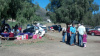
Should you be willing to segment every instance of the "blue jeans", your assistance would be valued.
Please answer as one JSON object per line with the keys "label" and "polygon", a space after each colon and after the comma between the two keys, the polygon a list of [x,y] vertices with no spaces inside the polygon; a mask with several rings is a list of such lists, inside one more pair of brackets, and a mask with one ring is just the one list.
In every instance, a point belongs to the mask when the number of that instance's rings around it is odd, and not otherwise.
{"label": "blue jeans", "polygon": [[65,38],[66,34],[65,32],[62,39],[62,42],[65,42]]}
{"label": "blue jeans", "polygon": [[74,44],[74,42],[75,34],[71,34],[70,45]]}
{"label": "blue jeans", "polygon": [[59,33],[60,32],[60,28],[58,28]]}
{"label": "blue jeans", "polygon": [[75,33],[74,42],[76,45],[76,35]]}
{"label": "blue jeans", "polygon": [[79,33],[79,46],[82,46],[83,44],[83,35],[80,35]]}
{"label": "blue jeans", "polygon": [[78,46],[79,44],[79,32],[78,34]]}
{"label": "blue jeans", "polygon": [[67,43],[70,43],[70,33],[67,32]]}

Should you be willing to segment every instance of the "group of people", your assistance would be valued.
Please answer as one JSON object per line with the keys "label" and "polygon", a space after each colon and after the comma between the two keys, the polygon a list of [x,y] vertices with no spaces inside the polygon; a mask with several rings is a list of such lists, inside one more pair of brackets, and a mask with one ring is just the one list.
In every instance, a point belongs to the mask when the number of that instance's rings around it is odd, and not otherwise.
{"label": "group of people", "polygon": [[15,28],[13,25],[12,28],[12,32],[17,33],[21,32],[20,33],[22,32],[22,25],[21,27],[20,22],[18,26],[16,23]]}
{"label": "group of people", "polygon": [[[63,28],[62,32],[63,31],[62,33],[63,37],[62,38],[62,42],[65,42],[65,37],[67,32],[67,44],[70,44],[72,46],[77,44],[81,47],[86,47],[87,40],[87,36],[85,26],[82,24],[78,24],[78,28],[76,30],[75,24],[71,24],[73,25],[68,25],[67,31],[66,28]],[[78,43],[76,43],[77,41],[76,40],[76,34],[78,38],[77,39],[78,39]]]}
{"label": "group of people", "polygon": [[[0,27],[0,35],[1,33],[9,33],[10,34],[10,33],[13,33],[14,35],[11,35],[12,38],[13,36],[17,35],[18,32],[21,32],[22,28],[20,24],[19,25],[16,24],[15,26],[12,26],[12,28],[10,28],[10,26],[8,24],[4,24]],[[9,36],[10,36],[10,35]]]}

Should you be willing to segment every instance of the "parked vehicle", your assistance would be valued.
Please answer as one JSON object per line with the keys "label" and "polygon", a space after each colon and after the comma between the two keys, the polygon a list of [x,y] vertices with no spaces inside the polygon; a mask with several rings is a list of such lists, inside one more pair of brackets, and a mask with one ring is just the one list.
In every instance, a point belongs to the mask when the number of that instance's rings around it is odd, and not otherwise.
{"label": "parked vehicle", "polygon": [[93,35],[92,36],[96,35],[100,35],[100,26],[97,26],[93,29],[89,30],[89,34]]}
{"label": "parked vehicle", "polygon": [[39,27],[39,32],[40,36],[44,37],[42,36],[44,36],[46,32],[45,31],[42,27]]}
{"label": "parked vehicle", "polygon": [[91,28],[93,27],[89,25],[84,25],[86,29],[86,31],[88,34],[90,30],[93,30]]}
{"label": "parked vehicle", "polygon": [[35,32],[35,26],[31,26],[31,27],[24,30],[23,29],[23,33],[31,33]]}
{"label": "parked vehicle", "polygon": [[27,24],[27,28],[26,26],[27,29],[33,26],[31,24]]}
{"label": "parked vehicle", "polygon": [[45,33],[42,32],[47,31],[46,27],[42,27],[32,26],[31,27],[24,30],[23,29],[23,33],[35,33],[35,32],[37,28],[39,30],[38,34],[39,32],[41,36],[41,33],[44,37]]}
{"label": "parked vehicle", "polygon": [[51,28],[49,27],[53,27],[54,30],[58,30],[60,26],[60,31],[62,31],[61,25],[52,25],[52,26],[48,26],[49,30]]}
{"label": "parked vehicle", "polygon": [[47,33],[47,27],[45,25],[40,27],[45,30],[45,33]]}

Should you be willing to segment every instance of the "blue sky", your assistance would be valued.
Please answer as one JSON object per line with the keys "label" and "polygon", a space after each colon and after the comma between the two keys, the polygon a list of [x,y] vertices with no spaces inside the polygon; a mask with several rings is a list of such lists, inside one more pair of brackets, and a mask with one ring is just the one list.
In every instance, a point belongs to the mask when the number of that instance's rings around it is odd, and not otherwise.
{"label": "blue sky", "polygon": [[94,2],[96,2],[99,6],[99,11],[98,11],[95,13],[100,12],[100,0],[94,0]]}
{"label": "blue sky", "polygon": [[[48,5],[48,3],[50,3],[50,1],[49,0],[34,0],[34,3],[38,3],[40,7],[44,8],[44,10],[47,5]],[[94,0],[94,2],[95,2],[100,5],[100,0]],[[99,10],[98,12],[100,12],[100,9]],[[100,8],[100,7],[99,8]]]}
{"label": "blue sky", "polygon": [[49,3],[51,2],[48,0],[34,0],[34,3],[38,3],[40,7],[44,8],[45,10],[45,8],[48,4]]}

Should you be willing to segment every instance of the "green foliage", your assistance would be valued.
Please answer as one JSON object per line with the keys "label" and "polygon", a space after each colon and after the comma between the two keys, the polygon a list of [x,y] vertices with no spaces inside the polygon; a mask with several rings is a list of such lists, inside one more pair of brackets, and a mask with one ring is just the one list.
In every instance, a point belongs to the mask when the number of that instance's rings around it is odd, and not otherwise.
{"label": "green foliage", "polygon": [[100,13],[96,13],[98,14],[93,15],[93,17],[89,23],[93,26],[100,26]]}
{"label": "green foliage", "polygon": [[[18,22],[23,24],[28,22],[32,22],[32,20],[36,20],[37,22],[37,20],[41,20],[41,18],[40,17],[36,15],[35,11],[40,8],[38,4],[36,5],[31,2],[33,0],[0,0],[0,20],[3,19],[8,20],[8,18],[11,18],[17,20]],[[38,18],[39,19],[37,19],[37,18]]]}
{"label": "green foliage", "polygon": [[10,3],[10,0],[0,0],[0,19],[6,18],[5,19],[8,17],[7,12],[7,11],[9,8],[8,4]]}
{"label": "green foliage", "polygon": [[17,24],[19,23],[17,22],[11,22],[7,21],[7,22],[10,26],[11,27],[16,25]]}
{"label": "green foliage", "polygon": [[93,5],[93,1],[95,0],[50,0],[51,2],[47,5],[46,10],[51,11],[49,14],[49,15],[53,22],[68,23],[72,23],[74,21],[83,22],[89,24],[88,22],[90,22],[88,20],[92,18],[92,12],[94,11],[98,11],[99,10],[99,6],[98,5],[94,3]]}

